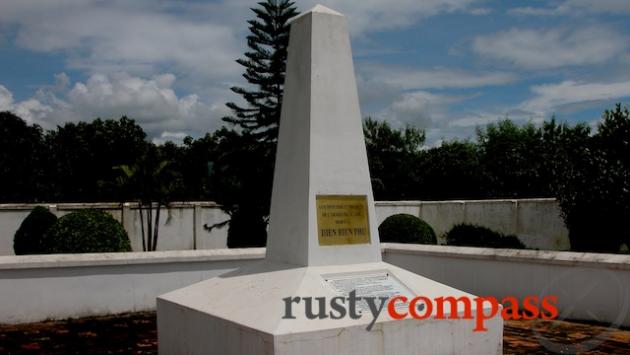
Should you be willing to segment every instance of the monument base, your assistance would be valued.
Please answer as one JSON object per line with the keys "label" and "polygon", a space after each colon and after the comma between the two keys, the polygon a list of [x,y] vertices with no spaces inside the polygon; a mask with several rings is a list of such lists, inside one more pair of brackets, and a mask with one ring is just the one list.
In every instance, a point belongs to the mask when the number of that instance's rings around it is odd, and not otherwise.
{"label": "monument base", "polygon": [[[315,297],[325,297],[327,312],[331,310],[329,300],[340,295],[330,283],[327,275],[360,278],[364,275],[388,274],[413,294],[431,299],[439,297],[476,297],[383,262],[332,266],[302,267],[265,261],[160,296],[157,301],[159,351],[163,354],[396,354],[501,354],[503,321],[499,315],[484,321],[486,331],[474,332],[475,319],[448,319],[450,306],[444,307],[446,319],[429,318],[422,320],[407,318],[403,320],[391,320],[385,306],[370,332],[366,328],[373,318],[367,308],[359,320],[347,317],[340,319],[308,319],[305,314],[304,303],[292,305],[292,314],[296,319],[282,319],[287,309],[283,297],[313,297],[313,313],[319,314],[319,304]],[[472,302],[472,315],[476,314],[475,302]],[[484,309],[487,315],[491,309]]]}

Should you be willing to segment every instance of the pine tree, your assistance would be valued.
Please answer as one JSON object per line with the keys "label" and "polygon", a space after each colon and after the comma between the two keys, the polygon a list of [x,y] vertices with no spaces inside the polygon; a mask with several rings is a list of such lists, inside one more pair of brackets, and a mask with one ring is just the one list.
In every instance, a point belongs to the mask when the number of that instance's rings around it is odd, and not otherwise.
{"label": "pine tree", "polygon": [[289,28],[288,20],[298,14],[294,2],[289,0],[267,0],[258,3],[258,7],[250,9],[256,14],[256,18],[248,21],[250,33],[247,37],[248,51],[237,62],[245,67],[244,77],[253,88],[231,87],[232,91],[242,96],[247,103],[246,108],[233,102],[226,103],[234,114],[222,119],[239,127],[245,132],[250,133],[263,142],[275,142],[277,139],[283,92],[289,34]]}
{"label": "pine tree", "polygon": [[[256,15],[255,19],[248,21],[250,34],[247,38],[248,50],[237,62],[246,68],[243,75],[249,84],[248,88],[236,87],[230,88],[234,92],[242,96],[247,105],[241,106],[232,102],[226,104],[232,111],[232,116],[222,118],[235,126],[241,130],[223,129],[215,133],[217,141],[217,156],[213,163],[212,181],[217,193],[214,198],[230,216],[228,235],[228,247],[259,247],[265,245],[272,186],[274,158],[281,110],[289,34],[288,20],[298,14],[293,1],[287,0],[265,0],[252,10]],[[218,227],[226,223],[222,223],[208,228]]]}

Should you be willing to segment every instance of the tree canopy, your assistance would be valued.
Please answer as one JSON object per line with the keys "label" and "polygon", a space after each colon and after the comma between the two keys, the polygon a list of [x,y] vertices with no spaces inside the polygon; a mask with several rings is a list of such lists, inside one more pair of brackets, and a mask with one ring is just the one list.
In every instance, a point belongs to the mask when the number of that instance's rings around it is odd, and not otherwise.
{"label": "tree canopy", "polygon": [[217,152],[212,163],[212,181],[215,186],[215,199],[231,217],[228,232],[228,246],[235,247],[264,246],[266,241],[266,229],[270,205],[276,144],[283,97],[289,30],[288,20],[298,14],[294,2],[287,0],[267,0],[258,3],[252,10],[256,17],[248,21],[250,33],[247,37],[248,51],[237,62],[245,68],[243,76],[249,84],[249,88],[231,87],[232,91],[242,97],[246,105],[242,105],[232,102],[225,104],[232,110],[232,115],[222,119],[238,130],[221,129],[215,133]]}
{"label": "tree canopy", "polygon": [[[616,104],[614,109],[605,111],[594,133],[586,124],[559,123],[553,118],[539,125],[527,124],[519,125],[507,119],[478,129],[476,140],[446,141],[435,147],[426,147],[424,131],[411,127],[395,128],[387,123],[367,118],[363,126],[374,193],[377,200],[421,200],[554,197],[558,199],[574,250],[616,251],[622,243],[630,243],[630,229],[625,221],[630,220],[630,122],[628,109]],[[264,246],[271,193],[273,162],[269,154],[269,144],[261,142],[256,134],[223,128],[196,139],[188,136],[181,145],[170,143],[156,145],[148,141],[142,128],[126,117],[88,122],[68,123],[47,132],[37,125],[31,125],[12,113],[2,112],[0,116],[0,198],[2,202],[74,201],[87,202],[147,199],[143,191],[168,189],[167,200],[215,200],[233,218],[228,233],[230,246]],[[168,174],[156,185],[136,181],[136,188],[123,188],[118,182],[120,167],[127,166],[129,181],[159,170],[163,161],[168,162]],[[149,199],[156,201],[154,192]]]}
{"label": "tree canopy", "polygon": [[223,120],[239,127],[245,132],[260,140],[273,142],[277,140],[283,93],[286,65],[287,50],[289,38],[289,28],[288,20],[297,15],[297,9],[293,1],[285,0],[268,0],[257,3],[257,7],[251,8],[257,18],[248,21],[250,34],[246,37],[249,50],[237,62],[245,68],[243,76],[252,88],[245,88],[236,86],[231,88],[233,92],[241,96],[247,104],[245,106],[232,102],[226,104],[232,111],[234,116],[226,116]]}

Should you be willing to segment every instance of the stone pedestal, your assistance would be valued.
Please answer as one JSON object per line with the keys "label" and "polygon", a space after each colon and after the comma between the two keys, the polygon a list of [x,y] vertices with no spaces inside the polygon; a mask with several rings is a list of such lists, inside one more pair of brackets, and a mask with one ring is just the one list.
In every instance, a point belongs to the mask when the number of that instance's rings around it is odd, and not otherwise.
{"label": "stone pedestal", "polygon": [[[354,287],[366,279],[375,284],[363,289],[366,295],[379,294],[379,279],[386,279],[393,295],[436,297],[475,297],[382,261],[350,46],[345,16],[319,5],[292,20],[287,71],[274,179],[266,259],[253,267],[240,269],[160,296],[157,301],[159,352],[166,354],[501,354],[503,320],[499,316],[485,321],[486,332],[474,332],[474,320],[450,319],[435,319],[436,308],[428,319],[392,320],[385,308],[371,329],[366,329],[372,321],[371,311],[365,309],[360,317],[308,319],[304,302],[292,306],[292,318],[287,318],[285,297],[323,297],[329,312],[331,298],[349,295],[348,284]],[[314,300],[314,312],[319,312],[319,304]],[[449,306],[444,316],[451,315]],[[473,301],[472,312],[477,312]]]}
{"label": "stone pedestal", "polygon": [[[322,276],[342,272],[363,274],[387,270],[415,294],[433,298],[443,296],[473,296],[383,262],[354,264],[338,266],[295,267],[287,264],[264,261],[250,269],[241,269],[161,296],[158,300],[158,318],[159,352],[165,354],[350,354],[364,355],[376,354],[501,354],[503,320],[498,316],[484,322],[487,332],[473,332],[475,320],[418,320],[412,319],[392,320],[384,309],[371,331],[365,329],[372,319],[369,310],[356,320],[350,318],[314,320],[306,318],[303,303],[293,306],[294,319],[281,319],[285,312],[284,297],[302,296],[331,298],[337,296],[326,284]],[[473,315],[477,311],[473,303]],[[447,307],[446,316],[451,315]]]}

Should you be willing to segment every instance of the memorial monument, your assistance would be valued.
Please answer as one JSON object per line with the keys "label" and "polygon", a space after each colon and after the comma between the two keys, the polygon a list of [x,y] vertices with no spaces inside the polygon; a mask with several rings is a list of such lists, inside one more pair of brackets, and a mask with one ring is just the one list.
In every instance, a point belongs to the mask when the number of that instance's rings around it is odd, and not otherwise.
{"label": "memorial monument", "polygon": [[[373,318],[369,301],[359,301],[357,314],[353,314],[351,298],[405,296],[410,301],[414,296],[437,297],[475,297],[392,265],[382,262],[380,246],[346,18],[342,14],[319,5],[292,20],[284,95],[276,160],[266,258],[252,267],[243,268],[160,296],[157,301],[159,350],[163,354],[469,354],[501,354],[503,319],[496,317],[485,320],[486,331],[474,332],[474,319],[393,319],[385,309]],[[350,310],[342,312],[337,306],[347,306]],[[424,307],[428,316],[436,310]],[[417,303],[417,310],[422,311],[424,304]],[[446,308],[446,317],[451,316],[451,308]],[[400,303],[402,311],[409,305]]]}

